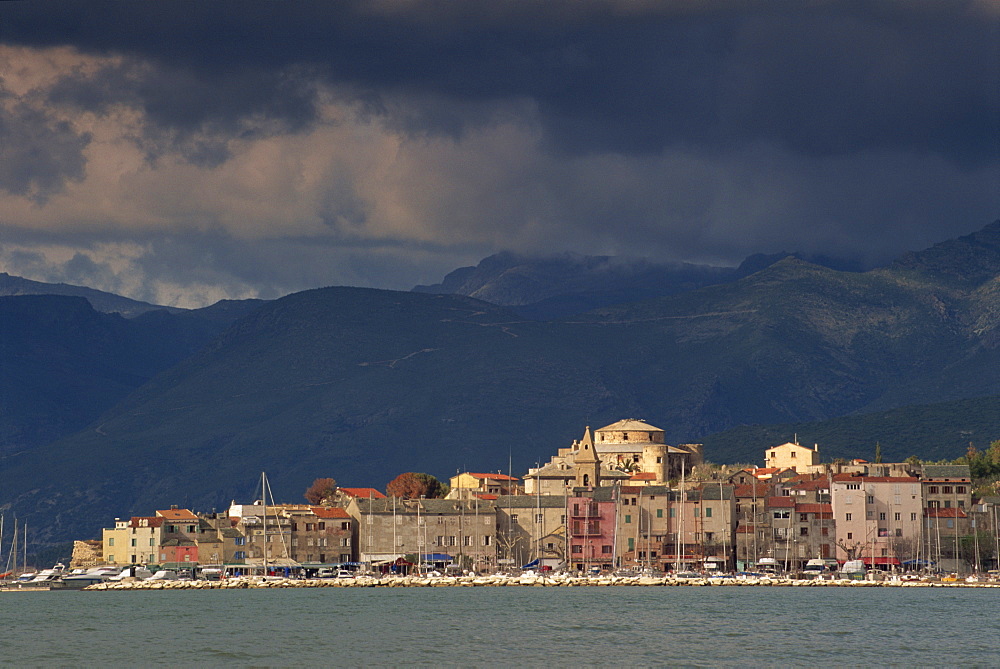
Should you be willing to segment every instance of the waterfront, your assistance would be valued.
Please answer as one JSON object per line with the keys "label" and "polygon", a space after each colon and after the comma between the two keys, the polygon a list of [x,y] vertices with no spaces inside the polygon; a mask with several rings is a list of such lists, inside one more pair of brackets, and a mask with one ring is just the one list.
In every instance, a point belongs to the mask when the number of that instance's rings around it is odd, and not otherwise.
{"label": "waterfront", "polygon": [[798,666],[877,665],[995,666],[1000,650],[1000,594],[991,589],[893,588],[577,588],[364,588],[233,590],[158,592],[61,592],[3,593],[0,597],[0,619],[8,632],[0,638],[0,662],[9,665],[194,665],[285,666],[310,663],[326,665],[565,666],[623,665],[634,666],[699,666],[780,664]]}

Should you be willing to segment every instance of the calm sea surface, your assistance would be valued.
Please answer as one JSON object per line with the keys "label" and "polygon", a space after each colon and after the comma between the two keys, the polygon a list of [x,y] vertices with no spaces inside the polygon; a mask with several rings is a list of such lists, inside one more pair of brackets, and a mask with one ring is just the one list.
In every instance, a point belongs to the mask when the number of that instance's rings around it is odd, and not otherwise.
{"label": "calm sea surface", "polygon": [[309,664],[320,666],[624,666],[832,666],[837,665],[1000,666],[1000,589],[899,589],[698,587],[484,588],[349,588],[186,591],[0,593],[0,661],[3,665],[88,666],[295,666]]}

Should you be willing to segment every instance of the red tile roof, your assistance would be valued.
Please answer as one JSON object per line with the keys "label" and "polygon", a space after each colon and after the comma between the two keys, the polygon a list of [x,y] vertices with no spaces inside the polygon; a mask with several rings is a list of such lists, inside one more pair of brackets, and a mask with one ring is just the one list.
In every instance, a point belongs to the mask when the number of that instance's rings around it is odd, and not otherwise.
{"label": "red tile roof", "polygon": [[767,506],[770,508],[795,508],[795,501],[793,498],[786,496],[767,497]]}
{"label": "red tile roof", "polygon": [[165,519],[162,517],[132,517],[130,520],[130,527],[134,528],[143,527],[161,527]]}
{"label": "red tile roof", "polygon": [[383,499],[387,496],[374,488],[351,488],[339,487],[338,491],[342,492],[348,496],[353,497]]}
{"label": "red tile roof", "polygon": [[652,472],[640,472],[633,474],[630,478],[630,480],[643,481],[656,480],[656,474]]}
{"label": "red tile roof", "polygon": [[498,499],[498,495],[494,494],[482,493],[472,493],[476,498],[489,501],[493,501]]}
{"label": "red tile roof", "polygon": [[157,510],[156,512],[158,516],[170,520],[188,520],[197,521],[198,519],[194,513],[187,509],[170,509],[166,510]]}
{"label": "red tile roof", "polygon": [[488,473],[470,473],[467,475],[481,479],[485,479],[507,481],[516,481],[521,480],[517,477],[514,477],[497,473],[498,474]]}
{"label": "red tile roof", "polygon": [[966,518],[967,516],[964,510],[960,508],[952,507],[950,508],[929,508],[925,510],[926,516],[933,518]]}
{"label": "red tile roof", "polygon": [[817,478],[803,481],[793,486],[797,490],[814,490],[829,489],[829,480],[825,475]]}
{"label": "red tile roof", "polygon": [[834,482],[855,482],[862,483],[866,482],[879,483],[917,483],[919,479],[915,477],[878,477],[849,474],[836,474],[834,477]]}
{"label": "red tile roof", "polygon": [[756,483],[756,495],[754,489],[754,484],[741,484],[734,487],[736,497],[741,498],[752,498],[755,496],[762,499],[767,496],[770,491],[771,487],[768,483]]}
{"label": "red tile roof", "polygon": [[335,507],[317,507],[315,506],[310,508],[317,517],[325,519],[349,519],[352,517],[343,508]]}

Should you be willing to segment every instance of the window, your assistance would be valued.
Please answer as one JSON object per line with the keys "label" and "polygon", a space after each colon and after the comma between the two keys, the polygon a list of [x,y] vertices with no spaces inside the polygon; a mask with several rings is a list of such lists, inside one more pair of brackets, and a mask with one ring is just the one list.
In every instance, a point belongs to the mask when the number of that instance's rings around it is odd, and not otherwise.
{"label": "window", "polygon": [[902,537],[903,535],[902,529],[900,528],[896,528],[895,531],[895,536],[898,537]]}
{"label": "window", "polygon": [[635,549],[635,539],[631,537],[629,538],[628,539],[628,550],[631,550],[630,551]]}
{"label": "window", "polygon": [[848,484],[846,485],[846,489],[851,490],[860,490],[860,484],[856,483],[851,483],[853,484]]}
{"label": "window", "polygon": [[657,510],[656,508],[656,517],[658,518],[662,518],[663,516],[663,510],[662,508],[658,508]]}
{"label": "window", "polygon": [[107,561],[111,563],[114,563],[115,561],[114,556],[113,554],[109,554],[107,558]]}
{"label": "window", "polygon": [[483,538],[483,546],[490,546],[491,544],[491,537],[488,535],[484,535]]}
{"label": "window", "polygon": [[852,519],[852,513],[849,513],[845,514],[845,521],[851,521]]}
{"label": "window", "polygon": [[560,516],[560,524],[565,525],[566,523],[566,515],[564,514]]}
{"label": "window", "polygon": [[583,552],[583,547],[580,545],[573,545],[572,548],[572,553],[577,554],[579,554]]}
{"label": "window", "polygon": [[700,514],[701,510],[699,507],[695,506],[693,509],[694,517],[696,518],[700,517],[701,513]]}
{"label": "window", "polygon": [[235,551],[233,555],[234,559],[240,560],[246,558],[246,554],[245,551]]}
{"label": "window", "polygon": [[847,539],[850,540],[853,538],[853,533],[848,532],[847,535]]}
{"label": "window", "polygon": [[463,537],[463,545],[467,547],[472,545],[472,537],[468,535],[467,535]]}
{"label": "window", "polygon": [[821,528],[821,535],[824,536],[828,536],[829,534],[829,528],[825,526]]}
{"label": "window", "polygon": [[676,516],[676,512],[675,514],[676,509],[674,508],[670,508],[669,511],[669,517],[671,518],[675,518]]}
{"label": "window", "polygon": [[543,521],[543,514],[539,513],[535,515],[535,523],[542,523]]}
{"label": "window", "polygon": [[800,536],[808,536],[808,528],[806,527],[801,527],[800,530]]}
{"label": "window", "polygon": [[958,494],[964,494],[966,491],[964,486],[956,486],[955,491]]}
{"label": "window", "polygon": [[938,486],[929,486],[928,491],[929,494],[938,494],[939,490]]}
{"label": "window", "polygon": [[626,514],[624,518],[624,522],[627,524],[631,523],[632,522],[631,520],[632,516],[630,514]]}
{"label": "window", "polygon": [[318,531],[319,530],[325,530],[325,522],[321,522],[317,524]]}
{"label": "window", "polygon": [[610,545],[603,545],[602,548],[602,554],[608,555],[612,553],[612,546]]}
{"label": "window", "polygon": [[[149,540],[149,546],[153,546],[155,545],[154,540],[155,539],[151,538]],[[153,561],[153,559],[151,556],[150,561]]]}
{"label": "window", "polygon": [[510,519],[512,524],[513,523],[518,523],[518,514],[511,514]]}
{"label": "window", "polygon": [[868,510],[866,513],[866,519],[873,519],[874,517],[874,513],[872,510]]}
{"label": "window", "polygon": [[133,547],[137,545],[137,541],[134,537],[132,540],[131,538],[131,546],[133,546]]}
{"label": "window", "polygon": [[246,544],[246,538],[241,536],[242,537],[235,537],[234,540],[234,545],[241,546]]}
{"label": "window", "polygon": [[[114,537],[110,537],[108,540],[108,546],[112,547],[115,545],[114,541]],[[109,561],[114,561],[110,559],[109,557]]]}
{"label": "window", "polygon": [[845,498],[845,504],[853,504],[853,496],[851,495],[846,495]]}
{"label": "window", "polygon": [[710,507],[706,507],[705,512],[705,517],[707,518],[711,518],[713,509]]}
{"label": "window", "polygon": [[880,512],[879,515],[879,520],[886,520],[886,513],[884,512]]}
{"label": "window", "polygon": [[946,522],[946,526],[949,530],[954,528],[954,519],[953,519],[948,518]]}
{"label": "window", "polygon": [[874,496],[872,495],[868,495],[867,498],[867,503],[870,504],[874,504]]}
{"label": "window", "polygon": [[894,515],[894,520],[896,521],[900,521],[901,519],[901,513],[899,512],[895,512]]}
{"label": "window", "polygon": [[942,493],[945,494],[951,494],[952,492],[952,486],[943,486],[942,489]]}
{"label": "window", "polygon": [[799,517],[799,521],[802,522],[808,522],[808,514],[806,513],[800,513]]}
{"label": "window", "polygon": [[797,453],[793,451],[793,452],[790,453],[790,457],[792,458],[796,458],[797,454]]}
{"label": "window", "polygon": [[917,519],[917,513],[911,513],[910,516],[910,520],[912,521],[916,521]]}

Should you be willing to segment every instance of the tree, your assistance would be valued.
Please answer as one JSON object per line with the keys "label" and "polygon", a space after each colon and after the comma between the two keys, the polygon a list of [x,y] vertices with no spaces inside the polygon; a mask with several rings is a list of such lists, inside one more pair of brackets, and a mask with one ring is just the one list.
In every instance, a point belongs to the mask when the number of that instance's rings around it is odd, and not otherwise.
{"label": "tree", "polygon": [[317,478],[305,492],[304,498],[312,504],[319,505],[335,495],[337,491],[337,484],[335,480],[331,478]]}
{"label": "tree", "polygon": [[407,472],[401,474],[387,484],[386,489],[387,494],[394,497],[409,499],[415,499],[423,496],[427,498],[441,498],[448,494],[449,488],[432,475],[424,473]]}
{"label": "tree", "polygon": [[846,541],[837,541],[836,544],[839,547],[845,552],[847,561],[860,559],[864,549],[865,543],[861,541],[856,541],[849,543]]}
{"label": "tree", "polygon": [[882,454],[880,442],[876,441],[875,450],[874,461],[877,465],[882,463]]}

